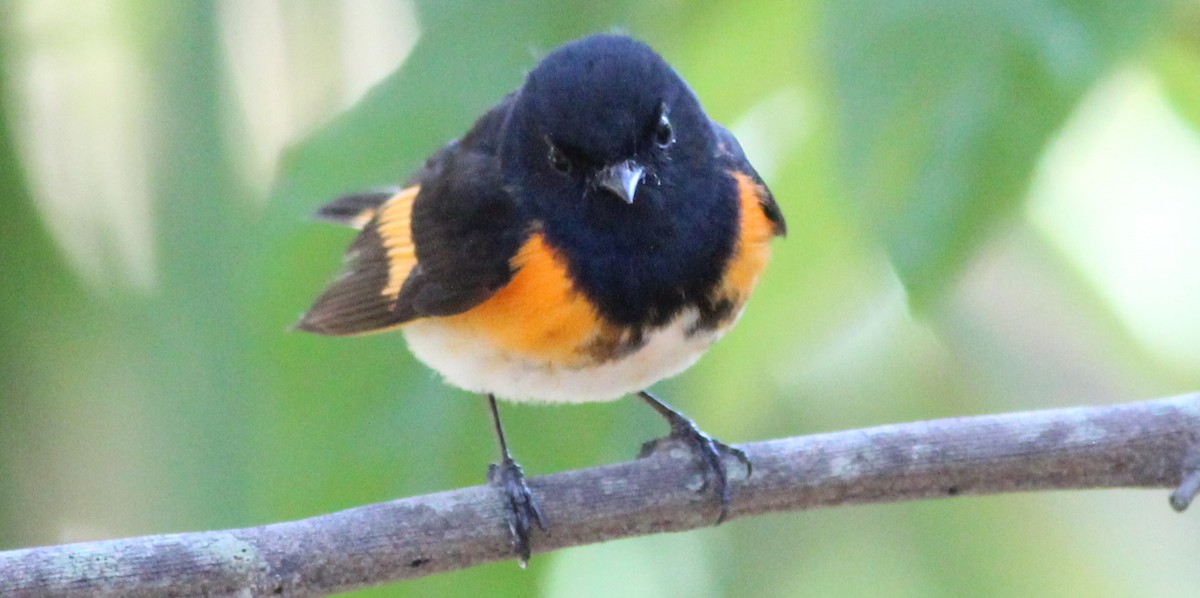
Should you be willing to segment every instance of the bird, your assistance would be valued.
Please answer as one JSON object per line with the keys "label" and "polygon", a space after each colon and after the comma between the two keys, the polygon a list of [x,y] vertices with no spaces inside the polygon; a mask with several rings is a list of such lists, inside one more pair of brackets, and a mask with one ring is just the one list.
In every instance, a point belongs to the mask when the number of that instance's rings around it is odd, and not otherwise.
{"label": "bird", "polygon": [[710,437],[688,418],[648,391],[654,383],[685,371],[737,321],[770,256],[772,238],[786,234],[786,223],[777,202],[731,132],[708,117],[692,87],[648,44],[623,34],[595,34],[566,43],[541,58],[517,88],[484,113],[464,135],[439,149],[401,186],[344,195],[318,209],[316,218],[360,229],[344,255],[342,269],[295,325],[300,331],[343,337],[400,329],[412,354],[451,385],[486,397],[500,450],[500,461],[489,466],[487,480],[501,491],[512,549],[524,568],[530,556],[533,525],[545,530],[548,522],[509,450],[496,399],[533,403],[582,403],[636,395],[668,421],[670,434],[643,447],[650,453],[666,439],[685,443],[719,504],[718,524],[726,518],[732,494],[723,458],[737,459],[750,474],[751,462],[743,451]]}

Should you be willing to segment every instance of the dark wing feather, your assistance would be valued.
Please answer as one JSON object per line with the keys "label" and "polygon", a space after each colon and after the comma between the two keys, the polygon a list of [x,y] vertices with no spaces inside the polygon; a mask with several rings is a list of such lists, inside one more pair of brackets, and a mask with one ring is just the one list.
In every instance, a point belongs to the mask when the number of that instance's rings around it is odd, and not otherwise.
{"label": "dark wing feather", "polygon": [[310,332],[329,335],[354,335],[390,329],[412,318],[411,314],[398,309],[398,298],[401,287],[417,264],[410,231],[410,219],[413,205],[420,192],[419,187],[410,187],[395,194],[380,205],[369,209],[370,217],[345,254],[343,270],[337,279],[330,284],[298,323],[297,328]]}
{"label": "dark wing feather", "polygon": [[363,228],[375,215],[379,207],[402,191],[396,188],[391,188],[345,195],[319,208],[315,215],[318,219],[359,229]]}
{"label": "dark wing feather", "polygon": [[421,316],[445,316],[463,312],[485,300],[509,282],[513,274],[511,260],[527,234],[513,199],[503,188],[496,156],[463,151],[449,165],[454,174],[427,181],[428,196],[424,192],[413,209],[413,234],[419,266],[409,278],[401,292],[400,302]]}
{"label": "dark wing feather", "polygon": [[512,96],[483,116],[461,141],[452,142],[429,159],[424,168],[410,180],[414,185],[371,207],[378,197],[369,193],[344,197],[326,207],[333,220],[353,225],[367,213],[371,214],[347,252],[343,273],[327,288],[297,325],[300,330],[329,335],[354,335],[389,330],[415,318],[458,314],[486,300],[512,278],[511,260],[527,233],[511,196],[503,189],[496,149]]}

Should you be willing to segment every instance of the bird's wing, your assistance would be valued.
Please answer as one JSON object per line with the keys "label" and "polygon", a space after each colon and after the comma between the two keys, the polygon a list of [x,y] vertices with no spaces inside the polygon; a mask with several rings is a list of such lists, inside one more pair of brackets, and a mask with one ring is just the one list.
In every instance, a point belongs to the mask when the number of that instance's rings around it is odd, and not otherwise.
{"label": "bird's wing", "polygon": [[513,277],[512,259],[527,233],[511,196],[504,190],[495,149],[509,103],[508,99],[482,117],[460,142],[453,142],[433,156],[412,180],[415,184],[388,195],[376,191],[342,197],[320,209],[317,216],[362,229],[347,251],[342,272],[323,292],[297,325],[298,329],[325,335],[356,335],[390,330],[416,318],[458,314],[486,300]]}
{"label": "bird's wing", "polygon": [[297,324],[298,329],[325,335],[350,335],[384,331],[404,322],[396,310],[399,290],[417,264],[411,236],[410,220],[413,204],[421,189],[415,186],[406,188],[379,202],[377,195],[364,194],[343,197],[322,208],[318,216],[362,229],[345,253],[343,269],[337,278],[327,287]]}

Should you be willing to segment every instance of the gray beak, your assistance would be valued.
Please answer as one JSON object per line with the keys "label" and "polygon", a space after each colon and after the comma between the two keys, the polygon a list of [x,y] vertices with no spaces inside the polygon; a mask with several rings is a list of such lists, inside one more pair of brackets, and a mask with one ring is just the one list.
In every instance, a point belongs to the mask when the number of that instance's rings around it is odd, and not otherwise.
{"label": "gray beak", "polygon": [[633,160],[627,160],[607,167],[598,173],[596,181],[598,185],[613,192],[628,204],[633,204],[638,186],[644,178],[645,168]]}

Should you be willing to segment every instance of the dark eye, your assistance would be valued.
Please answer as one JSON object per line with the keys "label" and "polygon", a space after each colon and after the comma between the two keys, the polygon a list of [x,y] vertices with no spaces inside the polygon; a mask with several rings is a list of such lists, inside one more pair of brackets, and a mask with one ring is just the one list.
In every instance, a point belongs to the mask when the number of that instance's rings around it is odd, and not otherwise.
{"label": "dark eye", "polygon": [[549,144],[548,159],[552,167],[561,174],[565,175],[570,173],[571,167],[571,163],[569,159],[556,145]]}
{"label": "dark eye", "polygon": [[664,112],[660,117],[654,132],[654,141],[659,147],[664,149],[670,146],[674,141],[674,137],[672,128],[666,114]]}

